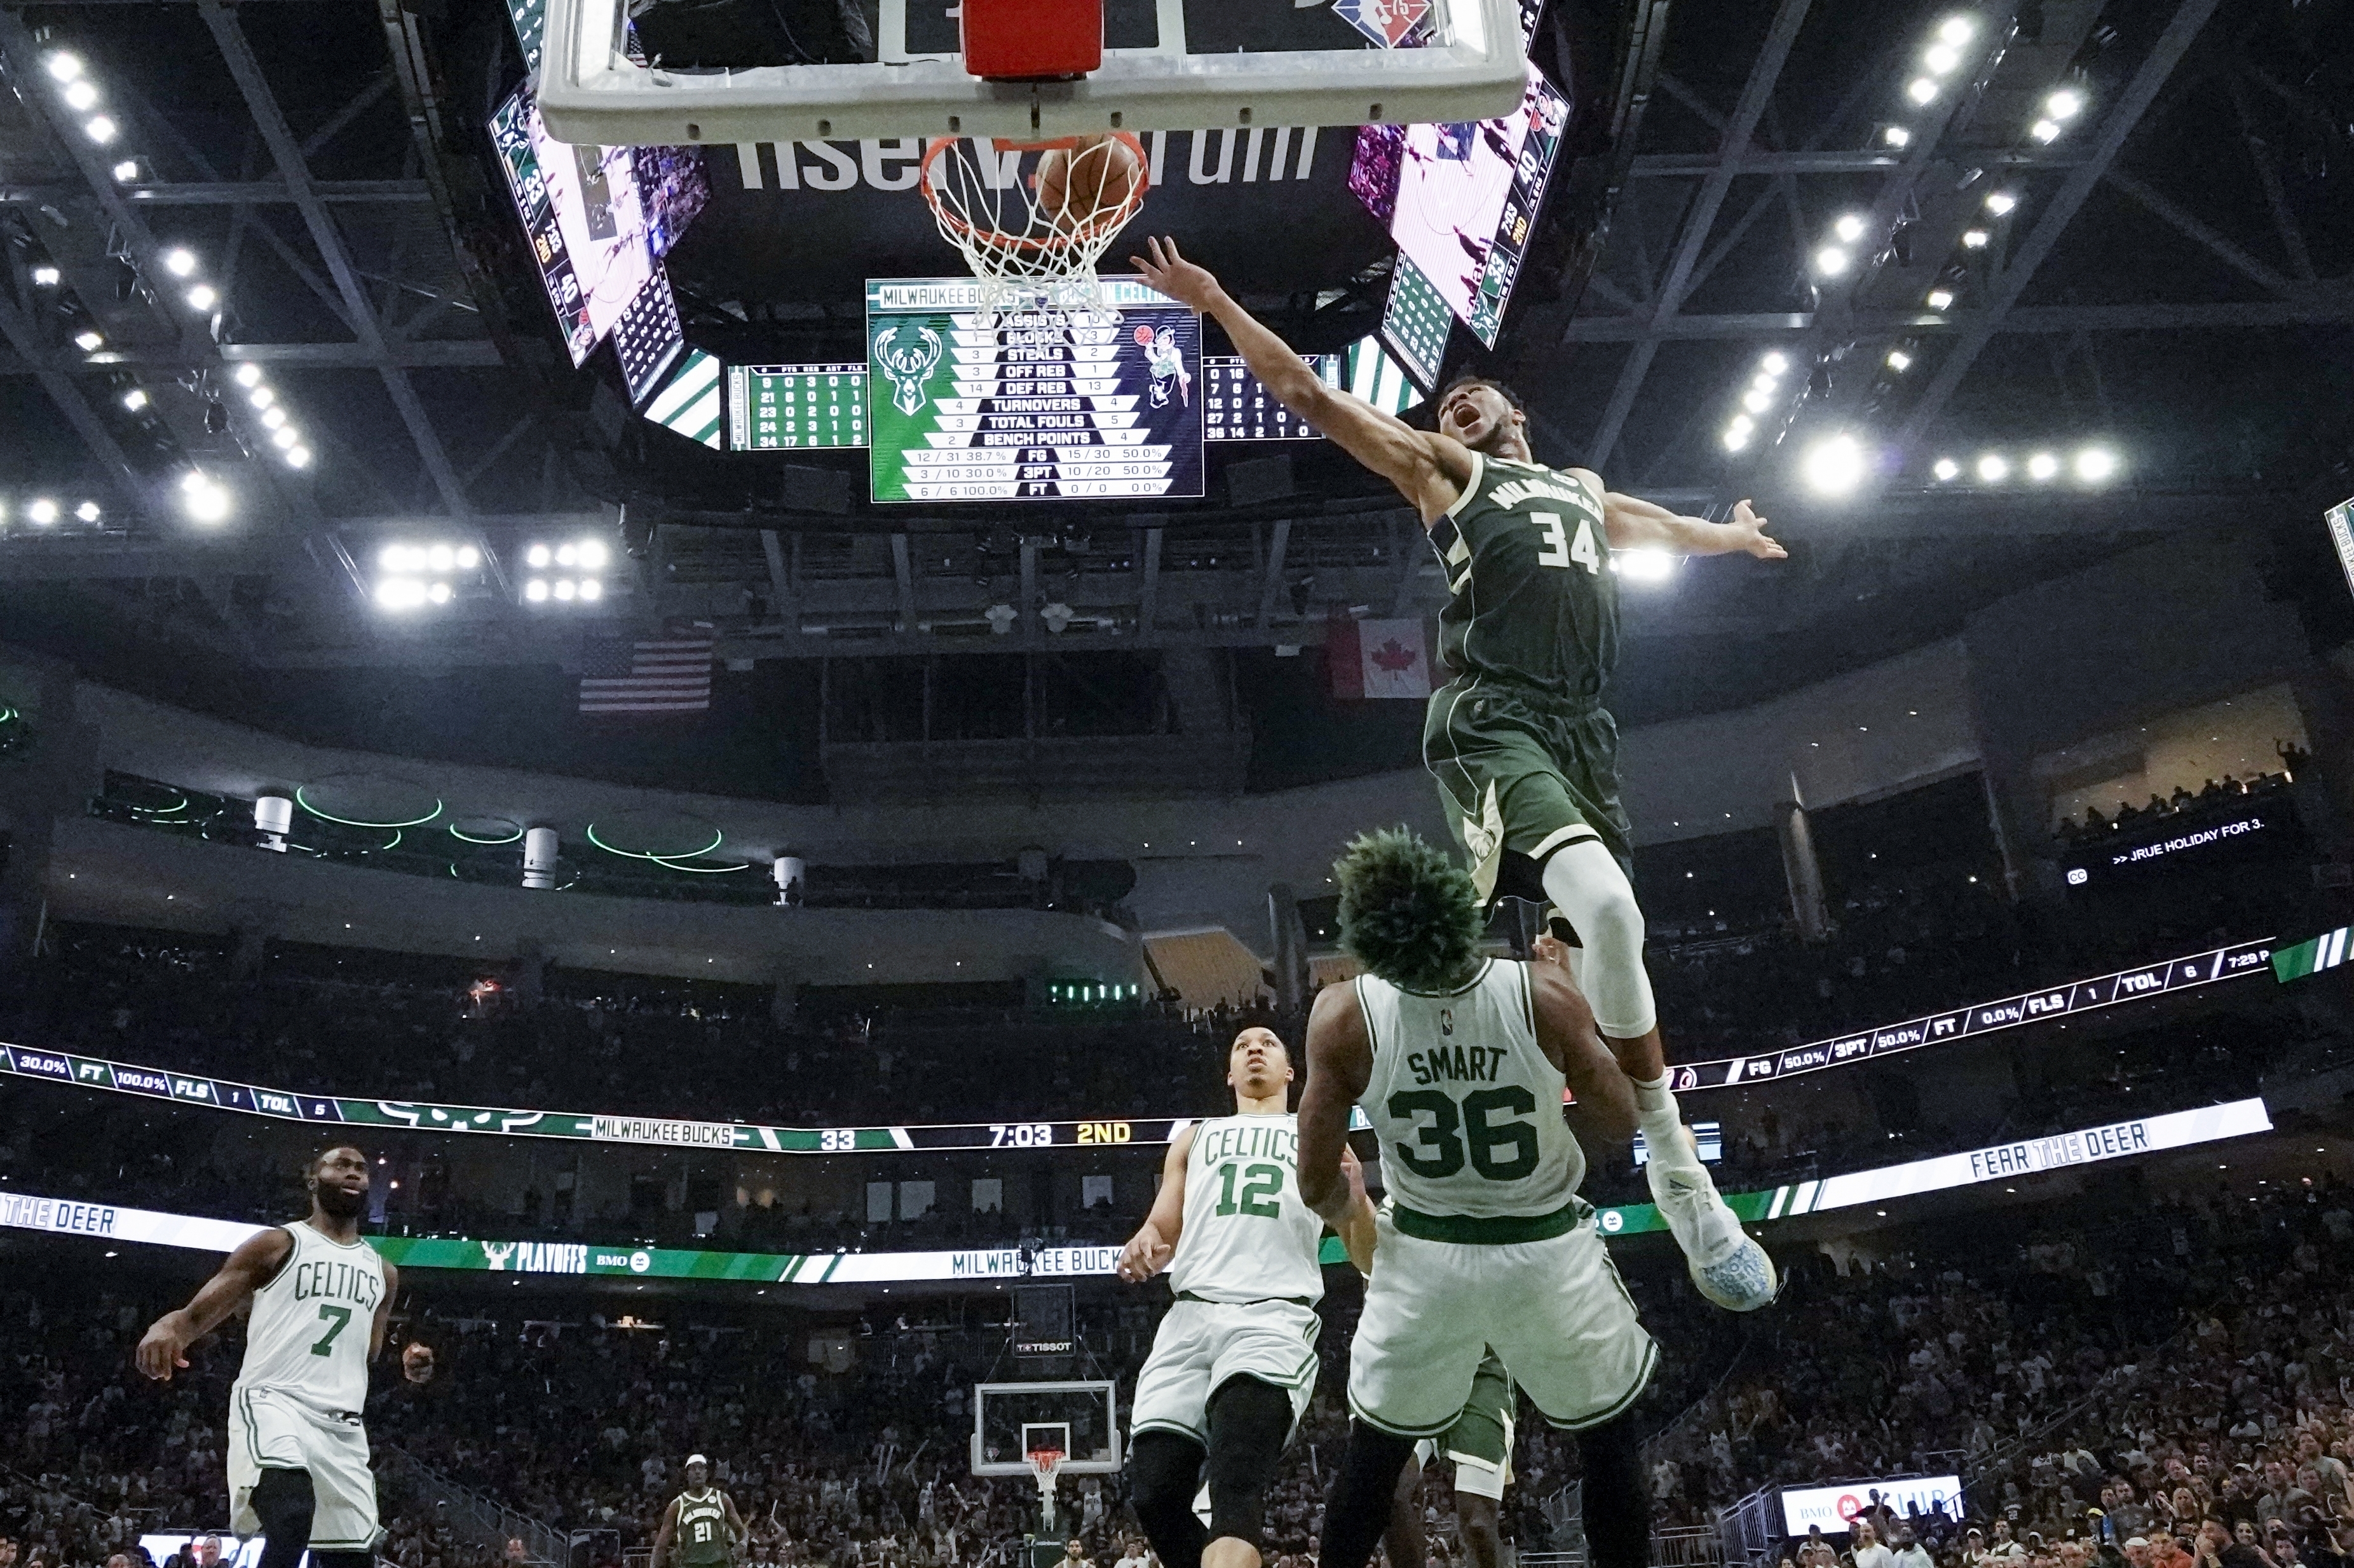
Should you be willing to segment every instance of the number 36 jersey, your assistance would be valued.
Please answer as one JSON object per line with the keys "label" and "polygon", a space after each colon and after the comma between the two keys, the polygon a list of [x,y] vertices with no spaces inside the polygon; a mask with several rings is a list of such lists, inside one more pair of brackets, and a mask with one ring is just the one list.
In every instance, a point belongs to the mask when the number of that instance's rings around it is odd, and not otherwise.
{"label": "number 36 jersey", "polygon": [[1600,493],[1567,472],[1473,453],[1472,475],[1455,504],[1430,526],[1429,537],[1442,565],[1451,597],[1440,612],[1442,661],[1453,674],[1493,679],[1575,703],[1597,701],[1618,657],[1618,606]]}
{"label": "number 36 jersey", "polygon": [[1171,1287],[1179,1294],[1222,1304],[1283,1298],[1314,1303],[1322,1294],[1322,1279],[1318,1256],[1323,1224],[1300,1198],[1297,1180],[1297,1118],[1287,1113],[1207,1118],[1198,1125],[1187,1160],[1181,1236],[1170,1268]]}
{"label": "number 36 jersey", "polygon": [[385,1277],[380,1255],[364,1241],[337,1244],[301,1221],[284,1227],[293,1245],[278,1272],[254,1293],[238,1388],[270,1390],[292,1397],[321,1412],[359,1412],[365,1407],[369,1387],[369,1350],[375,1314],[384,1296]]}
{"label": "number 36 jersey", "polygon": [[1545,1215],[1568,1204],[1585,1173],[1584,1153],[1564,1119],[1564,1078],[1537,1042],[1526,964],[1488,959],[1477,978],[1458,991],[1437,995],[1408,991],[1368,973],[1353,980],[1373,1045],[1372,1073],[1360,1102],[1379,1139],[1384,1185],[1394,1203],[1426,1214],[1487,1217]]}

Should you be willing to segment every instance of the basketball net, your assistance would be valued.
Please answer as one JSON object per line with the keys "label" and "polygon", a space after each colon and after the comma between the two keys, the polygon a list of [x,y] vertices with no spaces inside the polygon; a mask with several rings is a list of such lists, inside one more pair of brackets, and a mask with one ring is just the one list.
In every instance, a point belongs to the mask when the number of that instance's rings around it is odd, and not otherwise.
{"label": "basketball net", "polygon": [[[918,183],[943,237],[959,249],[981,285],[979,311],[989,318],[1028,307],[1076,311],[1101,309],[1102,297],[1096,266],[1116,235],[1140,209],[1150,180],[1144,148],[1134,134],[1115,132],[1106,141],[1083,146],[1076,136],[1030,143],[941,136],[928,142]],[[1035,181],[1020,168],[1024,154],[1053,150],[1069,154],[1064,185],[1066,199],[1058,212],[1046,207]],[[1107,179],[1115,143],[1124,143],[1134,158],[1135,181],[1123,196],[1113,199],[1114,182]],[[1092,202],[1082,194],[1090,189],[1100,194]]]}

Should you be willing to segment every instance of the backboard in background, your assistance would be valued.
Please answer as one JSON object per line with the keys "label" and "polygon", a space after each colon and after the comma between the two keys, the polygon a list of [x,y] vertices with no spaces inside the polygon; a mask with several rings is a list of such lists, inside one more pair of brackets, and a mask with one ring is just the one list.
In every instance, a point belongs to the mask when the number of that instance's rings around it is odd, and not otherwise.
{"label": "backboard in background", "polygon": [[538,100],[550,132],[567,142],[623,145],[943,136],[1031,139],[1099,132],[1480,121],[1510,114],[1522,100],[1527,78],[1519,0],[1332,0],[1329,5],[1241,5],[1234,0],[1108,0],[1102,66],[1082,80],[1045,83],[989,82],[964,70],[950,0],[880,0],[873,63],[797,65],[750,58],[639,65],[626,52],[626,0],[547,0]]}
{"label": "backboard in background", "polygon": [[1028,1455],[1051,1436],[1063,1438],[1061,1474],[1112,1474],[1122,1467],[1122,1448],[1117,1414],[1117,1384],[1109,1380],[983,1383],[975,1385],[970,1469],[975,1476],[1035,1476]]}

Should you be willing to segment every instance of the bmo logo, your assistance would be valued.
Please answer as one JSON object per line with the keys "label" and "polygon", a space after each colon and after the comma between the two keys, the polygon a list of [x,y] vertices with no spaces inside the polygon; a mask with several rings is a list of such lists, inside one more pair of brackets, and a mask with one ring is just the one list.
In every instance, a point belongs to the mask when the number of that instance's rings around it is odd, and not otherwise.
{"label": "bmo logo", "polygon": [[1833,1488],[1787,1489],[1780,1494],[1788,1534],[1804,1535],[1810,1527],[1819,1526],[1827,1533],[1847,1532],[1855,1518],[1879,1501],[1901,1517],[1916,1510],[1925,1513],[1942,1507],[1950,1518],[1957,1518],[1961,1485],[1956,1476],[1904,1478],[1851,1482]]}

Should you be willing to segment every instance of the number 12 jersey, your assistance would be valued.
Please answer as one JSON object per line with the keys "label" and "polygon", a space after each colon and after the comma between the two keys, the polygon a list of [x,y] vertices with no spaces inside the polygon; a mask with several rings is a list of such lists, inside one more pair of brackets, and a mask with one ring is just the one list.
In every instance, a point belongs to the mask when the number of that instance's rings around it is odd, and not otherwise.
{"label": "number 12 jersey", "polygon": [[1297,1118],[1288,1113],[1208,1118],[1199,1124],[1186,1161],[1182,1230],[1168,1277],[1175,1292],[1217,1304],[1287,1298],[1313,1304],[1322,1294],[1322,1277],[1318,1257],[1323,1223],[1300,1199],[1297,1177]]}

